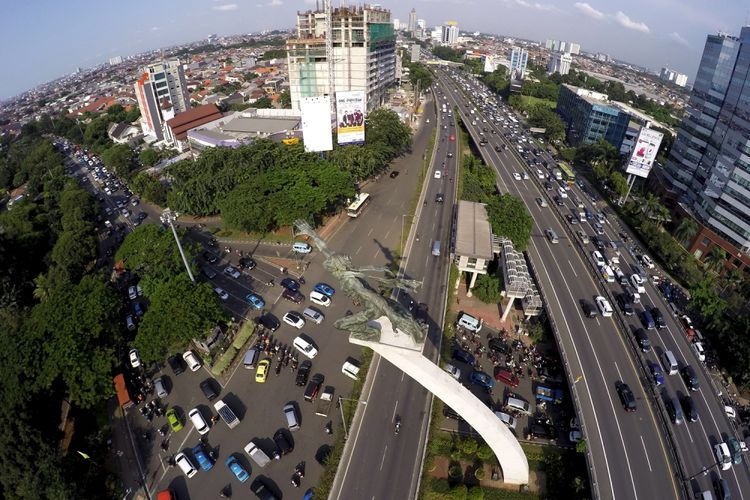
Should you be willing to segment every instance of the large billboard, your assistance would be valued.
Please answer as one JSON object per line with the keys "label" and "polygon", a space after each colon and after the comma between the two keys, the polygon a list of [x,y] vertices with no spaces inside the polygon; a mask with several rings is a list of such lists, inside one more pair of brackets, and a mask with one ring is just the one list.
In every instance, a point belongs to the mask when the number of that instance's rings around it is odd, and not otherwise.
{"label": "large billboard", "polygon": [[332,138],[330,96],[316,96],[314,97],[304,97],[300,99],[300,106],[303,138],[305,151],[310,152],[314,152],[329,151],[333,149]]}
{"label": "large billboard", "polygon": [[663,137],[663,133],[647,128],[642,128],[640,132],[626,169],[626,173],[646,178],[649,174],[658,151]]}
{"label": "large billboard", "polygon": [[365,139],[364,112],[364,91],[337,91],[336,96],[337,130],[338,144],[342,145],[349,144],[363,144]]}

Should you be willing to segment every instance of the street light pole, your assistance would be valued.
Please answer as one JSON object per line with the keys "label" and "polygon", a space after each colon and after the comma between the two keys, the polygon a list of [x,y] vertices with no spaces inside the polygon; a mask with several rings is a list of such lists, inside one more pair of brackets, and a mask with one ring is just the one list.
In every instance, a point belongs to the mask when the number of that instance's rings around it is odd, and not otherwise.
{"label": "street light pole", "polygon": [[172,231],[180,253],[182,259],[192,283],[196,282],[186,258],[186,257],[174,225],[174,222],[180,214],[176,212],[172,212],[169,208],[166,208],[160,218],[161,222],[169,225]]}
{"label": "street light pole", "polygon": [[338,405],[340,410],[344,432],[344,439],[347,440],[348,438],[348,433],[347,429],[346,420],[343,411],[343,405],[340,403],[343,401],[352,401],[366,405],[367,403],[366,401],[354,400],[355,399],[345,398],[338,396]]}

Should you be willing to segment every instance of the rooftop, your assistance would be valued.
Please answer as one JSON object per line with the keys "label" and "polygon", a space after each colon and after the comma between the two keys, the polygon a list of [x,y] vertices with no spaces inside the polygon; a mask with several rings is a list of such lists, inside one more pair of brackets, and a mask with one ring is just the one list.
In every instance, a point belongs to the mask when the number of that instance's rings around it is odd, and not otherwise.
{"label": "rooftop", "polygon": [[492,237],[491,228],[488,218],[486,208],[484,204],[460,200],[458,204],[456,231],[456,239],[455,250],[457,255],[481,258],[487,260],[491,260],[493,256],[492,249]]}

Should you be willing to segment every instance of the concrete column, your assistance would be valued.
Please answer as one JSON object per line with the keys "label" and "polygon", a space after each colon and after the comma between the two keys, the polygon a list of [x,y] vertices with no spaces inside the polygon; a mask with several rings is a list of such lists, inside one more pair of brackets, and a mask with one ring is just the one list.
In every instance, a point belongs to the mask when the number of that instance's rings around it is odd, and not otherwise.
{"label": "concrete column", "polygon": [[510,297],[507,305],[504,311],[503,312],[502,321],[505,321],[511,309],[512,309],[515,298],[511,297]]}
{"label": "concrete column", "polygon": [[472,295],[471,289],[476,285],[475,284],[478,274],[477,272],[472,272],[471,280],[469,286],[467,293],[467,297],[471,297]]}

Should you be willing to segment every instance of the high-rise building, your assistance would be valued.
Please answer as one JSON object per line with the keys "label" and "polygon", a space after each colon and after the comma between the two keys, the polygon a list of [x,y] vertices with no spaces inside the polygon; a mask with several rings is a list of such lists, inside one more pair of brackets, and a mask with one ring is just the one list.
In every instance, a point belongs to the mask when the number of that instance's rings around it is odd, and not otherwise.
{"label": "high-rise building", "polygon": [[[724,34],[708,35],[686,113],[680,126],[668,160],[662,172],[667,185],[704,225],[725,241],[745,254],[745,260],[750,252],[750,121],[750,75],[747,70],[750,65],[750,26],[744,26],[739,37]],[[701,250],[693,250],[699,258]]]}
{"label": "high-rise building", "polygon": [[411,45],[410,56],[411,62],[419,62],[420,60],[420,54],[421,48],[419,44],[415,43]]}
{"label": "high-rise building", "polygon": [[392,21],[393,26],[395,31],[399,31],[402,27],[399,19],[395,18]]}
{"label": "high-rise building", "polygon": [[457,42],[459,33],[459,29],[457,23],[452,21],[449,21],[444,24],[441,29],[441,43],[445,45],[455,45]]}
{"label": "high-rise building", "polygon": [[675,78],[674,82],[677,86],[684,87],[686,86],[687,82],[687,75],[685,74],[677,74]]}
{"label": "high-rise building", "polygon": [[578,55],[580,52],[580,44],[570,42],[568,48],[568,52],[572,55]]}
{"label": "high-rise building", "polygon": [[551,52],[550,59],[547,68],[548,74],[553,74],[557,72],[561,75],[568,75],[572,61],[571,53],[557,52]]}
{"label": "high-rise building", "polygon": [[182,66],[179,60],[175,59],[149,65],[141,70],[141,75],[134,85],[136,97],[141,113],[141,125],[144,135],[151,136],[159,140],[164,138],[163,126],[165,122],[178,114],[190,109],[190,99]]}
{"label": "high-rise building", "polygon": [[546,49],[554,51],[565,52],[575,55],[579,54],[580,50],[580,44],[571,42],[560,41],[560,40],[547,39],[544,45]]}
{"label": "high-rise building", "polygon": [[112,66],[116,65],[121,64],[123,60],[121,56],[115,56],[117,57],[110,58],[109,61],[109,65]]}
{"label": "high-rise building", "polygon": [[427,30],[426,21],[427,20],[422,19],[418,19],[416,24],[417,28],[417,30],[421,30],[420,29],[424,32]]}
{"label": "high-rise building", "polygon": [[525,48],[515,46],[511,50],[509,58],[510,62],[510,71],[511,79],[516,80],[523,80],[525,77],[525,73],[528,57],[528,53]]}
{"label": "high-rise building", "polygon": [[413,7],[409,15],[408,26],[408,32],[413,35],[414,35],[417,27],[417,16],[416,12],[414,8]]}
{"label": "high-rise building", "polygon": [[561,86],[557,106],[557,111],[566,125],[566,134],[569,143],[575,146],[594,143],[602,138],[620,150],[631,116],[618,107],[610,103],[607,95],[565,84]]}
{"label": "high-rise building", "polygon": [[685,86],[687,82],[687,75],[679,73],[669,69],[670,68],[662,67],[660,73],[660,80],[667,82],[674,83],[679,86]]}
{"label": "high-rise building", "polygon": [[[296,36],[286,41],[291,100],[293,109],[299,109],[300,98],[332,94],[329,85],[329,69],[333,69],[334,91],[361,90],[365,92],[366,109],[372,109],[382,102],[387,88],[396,82],[396,39],[390,17],[390,10],[368,5],[360,7],[352,6],[332,9],[332,27],[329,34],[325,10],[297,12]],[[329,67],[326,49],[326,38],[332,35],[333,64]]]}

